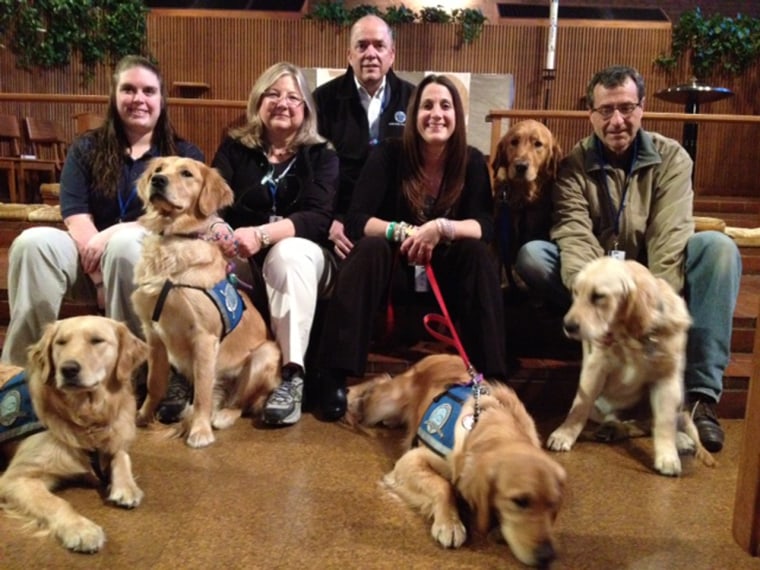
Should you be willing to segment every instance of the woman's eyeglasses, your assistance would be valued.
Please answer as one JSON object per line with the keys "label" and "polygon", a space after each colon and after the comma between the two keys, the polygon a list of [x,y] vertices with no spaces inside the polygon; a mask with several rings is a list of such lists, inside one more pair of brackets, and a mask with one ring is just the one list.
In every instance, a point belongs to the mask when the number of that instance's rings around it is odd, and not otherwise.
{"label": "woman's eyeglasses", "polygon": [[603,105],[599,107],[590,109],[592,112],[596,112],[604,119],[609,119],[614,115],[615,111],[619,112],[624,118],[630,117],[635,110],[641,105],[641,101],[634,103],[625,103],[618,105]]}
{"label": "woman's eyeglasses", "polygon": [[278,103],[282,100],[289,108],[295,108],[301,105],[305,101],[300,97],[291,93],[281,93],[274,91],[267,91],[262,94],[263,100],[269,103]]}

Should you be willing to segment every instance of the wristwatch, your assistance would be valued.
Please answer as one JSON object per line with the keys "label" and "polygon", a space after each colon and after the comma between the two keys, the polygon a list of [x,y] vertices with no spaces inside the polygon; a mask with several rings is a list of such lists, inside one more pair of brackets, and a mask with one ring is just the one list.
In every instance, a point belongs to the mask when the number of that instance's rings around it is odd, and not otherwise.
{"label": "wristwatch", "polygon": [[261,227],[257,227],[257,232],[260,242],[263,248],[268,248],[271,244],[271,238],[267,231]]}

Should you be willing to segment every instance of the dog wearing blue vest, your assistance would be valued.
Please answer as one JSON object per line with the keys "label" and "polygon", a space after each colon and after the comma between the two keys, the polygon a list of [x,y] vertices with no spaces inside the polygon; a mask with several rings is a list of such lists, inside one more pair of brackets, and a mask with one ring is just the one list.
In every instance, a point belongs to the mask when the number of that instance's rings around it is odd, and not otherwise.
{"label": "dog wearing blue vest", "polygon": [[405,451],[382,481],[385,486],[432,521],[431,534],[444,548],[457,548],[466,541],[467,531],[457,507],[457,498],[461,497],[470,507],[477,532],[484,533],[495,525],[514,554],[523,564],[545,567],[557,556],[553,527],[562,503],[566,471],[542,449],[534,422],[514,392],[503,384],[484,380],[473,385],[461,357],[451,355],[433,355],[425,358],[396,377],[380,376],[349,388],[347,413],[343,421],[353,427],[406,426]]}
{"label": "dog wearing blue vest", "polygon": [[135,268],[135,290],[131,298],[136,313],[142,322],[150,352],[148,362],[147,396],[137,416],[138,425],[145,426],[154,421],[156,408],[166,392],[170,364],[192,381],[194,392],[193,405],[179,426],[179,435],[185,436],[188,445],[197,449],[214,443],[213,429],[229,428],[243,413],[258,410],[272,390],[279,384],[280,350],[269,334],[264,320],[247,295],[237,291],[237,281],[223,252],[223,244],[215,240],[211,231],[219,221],[216,211],[232,203],[233,192],[217,171],[191,158],[162,157],[152,160],[138,182],[138,193],[147,210],[139,220],[150,232],[144,239],[142,254]]}
{"label": "dog wearing blue vest", "polygon": [[132,387],[133,372],[147,358],[147,346],[122,323],[101,316],[80,316],[58,321],[48,326],[39,341],[29,349],[29,358],[26,370],[16,366],[0,365],[0,451],[9,464],[0,478],[0,504],[7,512],[31,521],[53,535],[68,549],[80,552],[97,552],[105,543],[105,533],[99,525],[76,512],[72,505],[52,492],[60,483],[78,481],[104,488],[109,503],[125,508],[137,508],[143,497],[143,492],[134,481],[128,449],[136,435],[135,421],[136,405]]}

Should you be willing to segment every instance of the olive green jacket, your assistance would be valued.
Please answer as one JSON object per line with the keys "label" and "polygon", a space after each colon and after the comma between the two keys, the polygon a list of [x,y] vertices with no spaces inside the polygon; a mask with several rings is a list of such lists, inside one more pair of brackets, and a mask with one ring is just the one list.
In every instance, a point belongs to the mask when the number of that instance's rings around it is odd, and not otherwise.
{"label": "olive green jacket", "polygon": [[[685,149],[675,140],[641,129],[637,137],[636,153],[631,169],[615,168],[601,159],[596,134],[579,142],[563,160],[553,190],[553,225],[550,237],[560,248],[562,281],[570,290],[575,276],[586,263],[615,249],[624,251],[627,259],[637,260],[650,268],[654,274],[664,279],[679,292],[683,290],[685,249],[687,241],[694,232],[692,174],[693,163]],[[626,186],[626,178],[628,183],[624,206],[620,212],[621,197]],[[615,219],[618,218],[619,236],[615,232]]]}

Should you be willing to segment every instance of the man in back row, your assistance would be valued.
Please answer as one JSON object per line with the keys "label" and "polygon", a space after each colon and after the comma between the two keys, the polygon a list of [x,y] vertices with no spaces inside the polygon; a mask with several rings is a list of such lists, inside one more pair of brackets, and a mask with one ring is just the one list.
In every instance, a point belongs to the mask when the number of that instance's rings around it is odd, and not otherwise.
{"label": "man in back row", "polygon": [[577,144],[562,162],[552,194],[554,212],[551,242],[533,241],[523,246],[517,255],[516,270],[526,284],[564,311],[569,307],[572,284],[577,274],[586,263],[605,254],[640,261],[685,297],[693,323],[688,335],[685,376],[686,398],[703,445],[711,452],[721,451],[725,440],[714,409],[721,395],[723,374],[729,359],[733,317],[741,275],[741,258],[735,243],[726,234],[713,231],[694,233],[692,175],[693,163],[685,149],[676,141],[641,128],[645,96],[644,80],[635,69],[623,66],[611,66],[595,74],[587,88],[587,104],[594,133]]}
{"label": "man in back row", "polygon": [[329,239],[335,244],[334,250],[337,256],[343,260],[354,245],[344,234],[343,219],[348,209],[356,180],[373,146],[387,137],[401,137],[406,119],[406,108],[414,86],[395,75],[391,68],[395,58],[395,50],[392,32],[386,22],[377,16],[369,15],[358,19],[351,28],[348,55],[349,66],[346,73],[318,87],[313,93],[318,109],[318,125],[320,133],[335,145],[340,161],[339,185],[335,213],[336,217],[330,229]]}

